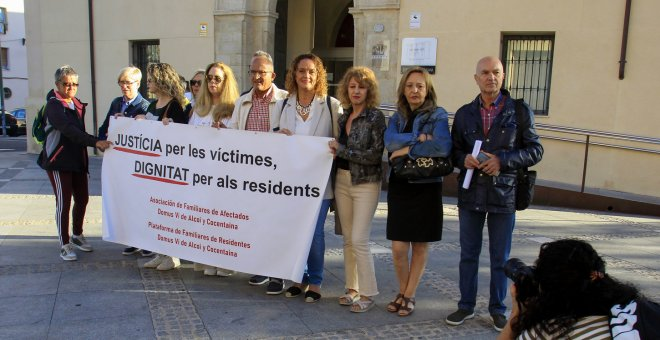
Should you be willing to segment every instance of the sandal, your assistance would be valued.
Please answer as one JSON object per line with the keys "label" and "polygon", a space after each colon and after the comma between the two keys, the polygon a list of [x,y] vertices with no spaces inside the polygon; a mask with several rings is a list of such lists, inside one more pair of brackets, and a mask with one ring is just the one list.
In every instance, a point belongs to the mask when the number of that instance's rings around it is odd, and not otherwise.
{"label": "sandal", "polygon": [[368,311],[375,306],[375,301],[370,298],[365,296],[366,300],[364,300],[360,298],[355,302],[351,305],[351,307],[350,311],[356,313],[363,313]]}
{"label": "sandal", "polygon": [[317,301],[321,299],[321,294],[318,293],[310,290],[308,290],[305,294],[305,302],[310,303],[318,302]]}
{"label": "sandal", "polygon": [[401,303],[397,302],[404,297],[404,295],[400,293],[395,297],[394,301],[393,299],[390,303],[389,302],[386,308],[388,312],[394,313],[398,312],[401,307]]}
{"label": "sandal", "polygon": [[408,298],[404,297],[402,297],[403,301],[399,310],[398,313],[399,316],[404,317],[411,315],[413,313],[415,306],[415,299],[414,297]]}
{"label": "sandal", "polygon": [[359,301],[359,293],[358,295],[357,291],[355,295],[351,295],[349,291],[347,293],[339,297],[339,304],[343,306],[350,306],[354,304],[358,299]]}
{"label": "sandal", "polygon": [[290,286],[286,291],[285,296],[289,298],[296,297],[303,293],[301,287],[295,286]]}

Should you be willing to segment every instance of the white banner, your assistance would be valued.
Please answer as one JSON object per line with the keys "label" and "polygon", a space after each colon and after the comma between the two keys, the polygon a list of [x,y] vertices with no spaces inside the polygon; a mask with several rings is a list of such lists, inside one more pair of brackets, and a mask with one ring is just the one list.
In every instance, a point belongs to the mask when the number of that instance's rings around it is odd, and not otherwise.
{"label": "white banner", "polygon": [[115,145],[105,152],[102,171],[103,239],[197,262],[249,273],[300,281],[304,269],[316,221],[332,164],[327,138],[251,132],[176,124],[164,125],[160,122],[120,118],[111,120],[108,138]]}

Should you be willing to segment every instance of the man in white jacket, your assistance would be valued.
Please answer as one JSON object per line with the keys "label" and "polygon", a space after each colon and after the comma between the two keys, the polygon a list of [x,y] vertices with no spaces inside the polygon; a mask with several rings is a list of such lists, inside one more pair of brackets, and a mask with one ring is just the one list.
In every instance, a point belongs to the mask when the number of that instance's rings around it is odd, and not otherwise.
{"label": "man in white jacket", "polygon": [[276,101],[286,98],[288,94],[287,91],[279,89],[273,82],[276,76],[274,70],[272,57],[267,53],[263,51],[256,51],[252,57],[249,74],[252,84],[252,89],[238,98],[230,121],[228,127],[234,129],[254,131],[268,132],[279,125],[279,116],[273,113]]}
{"label": "man in white jacket", "polygon": [[[228,128],[251,131],[271,132],[274,129],[279,126],[279,114],[274,112],[277,100],[285,99],[288,95],[287,91],[279,89],[273,82],[276,76],[274,69],[272,57],[267,53],[263,51],[258,51],[253,54],[250,66],[249,74],[252,84],[252,89],[240,96],[236,102]],[[254,275],[249,279],[249,284],[254,285],[260,285],[268,283],[267,290],[267,294],[275,295],[284,292],[284,284],[282,279],[274,278],[258,275]]]}

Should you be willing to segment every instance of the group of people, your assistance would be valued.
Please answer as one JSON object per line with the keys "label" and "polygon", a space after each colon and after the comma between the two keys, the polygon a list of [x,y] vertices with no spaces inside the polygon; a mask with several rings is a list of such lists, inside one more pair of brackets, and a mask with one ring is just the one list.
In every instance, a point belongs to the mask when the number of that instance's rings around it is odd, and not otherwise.
{"label": "group of people", "polygon": [[[507,285],[504,266],[509,256],[515,220],[516,177],[518,170],[538,164],[544,152],[535,130],[533,111],[525,104],[520,113],[509,93],[502,88],[504,73],[501,61],[494,57],[484,57],[478,61],[474,78],[480,91],[474,100],[457,110],[450,133],[447,111],[438,105],[436,92],[429,73],[422,67],[413,67],[404,72],[397,89],[397,109],[387,123],[379,107],[378,83],[373,71],[366,67],[352,67],[343,76],[334,98],[329,96],[326,73],[322,60],[314,54],[302,54],[294,58],[286,74],[285,89],[279,89],[273,82],[276,76],[271,55],[260,50],[252,56],[249,73],[253,88],[240,96],[232,69],[220,61],[196,72],[189,82],[191,93],[187,98],[177,72],[167,63],[152,63],[147,68],[147,89],[156,99],[150,102],[137,93],[142,76],[138,68],[128,67],[119,72],[118,83],[123,95],[113,100],[98,137],[86,133],[84,123],[85,104],[77,100],[78,74],[69,66],[60,67],[55,74],[56,89],[49,93],[45,116],[53,131],[48,136],[38,163],[47,171],[56,196],[56,218],[60,239],[62,260],[76,260],[75,250],[92,251],[84,236],[82,225],[87,199],[87,146],[104,150],[112,146],[106,139],[109,120],[116,115],[174,123],[276,133],[330,137],[329,150],[335,157],[334,169],[326,185],[314,230],[304,275],[286,289],[283,279],[253,275],[248,282],[254,285],[267,284],[267,294],[282,294],[292,298],[303,294],[306,302],[317,302],[321,297],[325,247],[323,226],[328,212],[334,200],[344,242],[345,292],[337,302],[350,308],[350,312],[365,312],[373,308],[378,290],[369,240],[373,216],[377,207],[383,174],[382,159],[385,148],[391,161],[399,157],[442,157],[450,159],[460,171],[458,197],[460,236],[459,286],[461,295],[457,311],[446,316],[446,324],[457,326],[475,315],[479,263],[484,226],[487,220],[490,263],[490,297],[488,309],[496,330],[507,329],[507,336],[534,331],[547,333],[570,326],[568,320],[532,330],[547,315],[536,306],[534,318],[522,318],[516,305],[511,325],[505,317]],[[442,177],[409,180],[389,171],[387,238],[392,241],[392,254],[399,290],[385,309],[402,317],[413,314],[416,293],[427,262],[429,242],[441,241],[443,225]],[[158,254],[144,266],[167,271],[180,265],[179,259]],[[229,276],[233,271],[195,264],[207,275]],[[73,235],[69,238],[69,209],[73,195]],[[480,140],[483,157],[475,157],[473,147]],[[461,185],[469,170],[472,177],[467,186]],[[129,246],[123,254],[135,254],[140,250]],[[546,268],[539,259],[537,273]],[[142,249],[142,256],[153,256],[151,252]],[[551,292],[543,284],[542,295]],[[551,246],[544,247],[541,252],[542,257]]]}

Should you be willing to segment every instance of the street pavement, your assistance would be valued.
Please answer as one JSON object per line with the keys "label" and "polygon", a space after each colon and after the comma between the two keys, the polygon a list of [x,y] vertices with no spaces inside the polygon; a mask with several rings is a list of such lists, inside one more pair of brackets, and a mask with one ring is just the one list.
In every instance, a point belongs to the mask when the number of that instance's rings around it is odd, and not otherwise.
{"label": "street pavement", "polygon": [[[376,298],[376,307],[367,313],[355,314],[336,302],[344,290],[342,238],[335,235],[332,215],[326,220],[326,260],[323,297],[318,303],[305,303],[303,298],[265,295],[265,286],[248,286],[249,275],[238,273],[230,277],[209,277],[193,271],[191,263],[184,261],[180,268],[165,272],[141,267],[149,259],[136,255],[122,256],[123,245],[103,241],[101,231],[101,157],[91,157],[90,194],[84,232],[94,249],[91,253],[78,252],[78,262],[65,262],[60,259],[54,216],[54,198],[46,173],[35,164],[36,155],[3,148],[0,153],[0,307],[0,339],[383,339],[492,339],[496,337],[487,309],[489,279],[487,237],[484,237],[477,304],[476,318],[456,327],[445,325],[444,318],[455,309],[459,298],[458,277],[459,254],[457,209],[454,198],[444,198],[444,240],[431,244],[428,264],[416,296],[417,304],[414,313],[407,318],[386,312],[386,305],[398,291],[393,267],[390,242],[384,237],[387,209],[384,192],[374,218],[371,239],[380,294]],[[607,259],[607,272],[622,280],[634,283],[650,298],[660,301],[660,222],[658,218],[535,206],[518,214],[511,255],[531,264],[536,257],[541,243],[560,238],[577,238],[589,241]]]}

